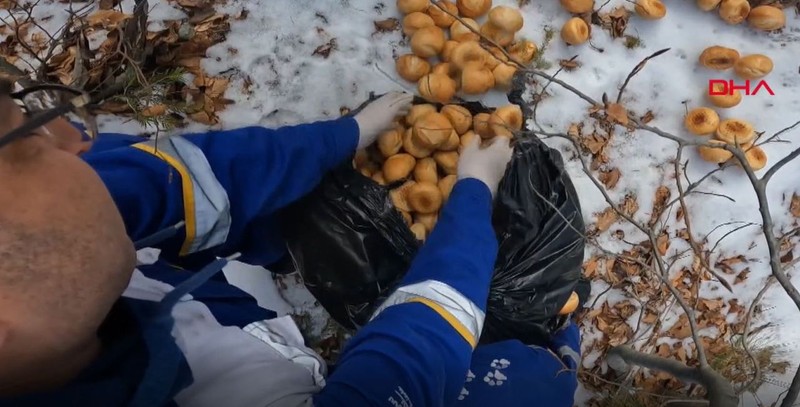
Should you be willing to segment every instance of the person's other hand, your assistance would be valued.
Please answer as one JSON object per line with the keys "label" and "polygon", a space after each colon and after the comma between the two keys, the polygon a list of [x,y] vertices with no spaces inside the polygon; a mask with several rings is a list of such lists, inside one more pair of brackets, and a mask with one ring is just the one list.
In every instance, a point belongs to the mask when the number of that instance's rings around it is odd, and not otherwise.
{"label": "person's other hand", "polygon": [[411,107],[413,99],[413,95],[407,93],[394,91],[386,94],[375,100],[367,105],[358,113],[354,117],[358,124],[360,133],[359,136],[358,149],[364,148],[372,144],[382,132],[392,129],[394,119],[398,116],[407,114]]}
{"label": "person's other hand", "polygon": [[511,159],[513,151],[508,138],[504,137],[496,137],[493,141],[491,145],[485,148],[480,148],[480,137],[475,137],[464,149],[459,161],[457,173],[458,179],[474,178],[483,182],[490,190],[493,196],[495,195],[499,184],[505,174],[506,168]]}

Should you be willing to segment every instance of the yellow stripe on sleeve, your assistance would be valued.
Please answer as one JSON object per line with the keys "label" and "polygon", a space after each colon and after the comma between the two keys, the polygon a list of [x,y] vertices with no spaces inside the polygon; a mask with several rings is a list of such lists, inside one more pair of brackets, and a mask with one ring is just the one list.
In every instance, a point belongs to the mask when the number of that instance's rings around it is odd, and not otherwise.
{"label": "yellow stripe on sleeve", "polygon": [[158,151],[151,145],[141,143],[131,146],[151,154],[161,159],[166,162],[171,166],[180,174],[182,181],[182,188],[184,204],[186,237],[184,242],[181,248],[180,255],[184,256],[188,254],[196,234],[195,203],[194,193],[192,180],[187,169],[181,162],[181,161],[162,151]]}
{"label": "yellow stripe on sleeve", "polygon": [[470,345],[474,349],[477,345],[477,341],[474,335],[455,317],[443,307],[437,303],[426,298],[420,297],[413,297],[408,300],[407,303],[416,302],[421,303],[429,307],[435,311],[451,325]]}

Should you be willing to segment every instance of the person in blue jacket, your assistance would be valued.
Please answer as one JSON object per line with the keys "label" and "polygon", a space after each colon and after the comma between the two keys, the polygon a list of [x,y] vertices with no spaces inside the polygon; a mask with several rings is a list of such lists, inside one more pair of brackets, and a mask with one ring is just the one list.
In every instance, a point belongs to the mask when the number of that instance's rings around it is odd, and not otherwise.
{"label": "person in blue jacket", "polygon": [[[456,184],[436,226],[402,282],[366,325],[348,342],[334,371],[330,373],[321,357],[308,348],[290,317],[280,317],[225,280],[220,270],[232,257],[254,264],[269,265],[284,256],[275,213],[314,189],[325,173],[352,157],[356,150],[369,145],[411,104],[412,96],[394,92],[377,99],[353,116],[272,130],[259,127],[167,137],[150,140],[121,135],[104,135],[93,146],[61,118],[0,149],[0,251],[0,405],[17,406],[454,406],[572,406],[579,355],[579,331],[573,323],[564,326],[548,348],[532,347],[513,340],[478,346],[497,246],[491,222],[493,196],[513,152],[506,138],[499,138],[489,147],[470,144],[461,155]],[[0,85],[0,136],[24,124],[33,109],[13,98]],[[151,264],[137,263],[135,250],[140,247],[161,248],[161,258]],[[205,264],[188,270],[167,259],[182,259],[181,264]]]}

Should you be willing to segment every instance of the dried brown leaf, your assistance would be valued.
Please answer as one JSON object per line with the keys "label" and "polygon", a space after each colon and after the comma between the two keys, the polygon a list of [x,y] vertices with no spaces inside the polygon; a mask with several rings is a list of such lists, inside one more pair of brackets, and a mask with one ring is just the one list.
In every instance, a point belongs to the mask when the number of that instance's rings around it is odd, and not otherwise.
{"label": "dried brown leaf", "polygon": [[206,77],[203,82],[203,83],[199,85],[196,83],[197,86],[202,88],[207,96],[213,99],[219,98],[223,96],[228,87],[230,82],[228,79],[220,77],[210,78]]}
{"label": "dried brown leaf", "polygon": [[664,231],[657,239],[657,249],[660,255],[662,256],[666,255],[667,252],[670,246],[670,240],[668,234]]}
{"label": "dried brown leaf", "polygon": [[800,218],[800,196],[795,193],[794,193],[791,200],[790,209],[792,215],[797,218]]}
{"label": "dried brown leaf", "polygon": [[677,322],[667,331],[668,335],[672,338],[682,340],[690,337],[692,333],[689,323],[688,318],[684,313],[679,318]]}
{"label": "dried brown leaf", "polygon": [[742,307],[739,303],[739,299],[732,299],[728,301],[729,308],[728,312],[731,314],[737,314],[735,315],[743,314],[746,310],[746,308]]}
{"label": "dried brown leaf", "polygon": [[724,305],[724,302],[722,298],[718,298],[716,299],[701,299],[698,303],[698,310],[705,313],[710,312],[717,312],[721,311]]}
{"label": "dried brown leaf", "polygon": [[685,348],[680,343],[676,343],[674,344],[675,358],[676,358],[680,361],[685,363],[687,360],[687,353]]}
{"label": "dried brown leaf", "polygon": [[594,155],[596,155],[602,151],[609,142],[609,137],[600,135],[601,134],[593,133],[587,136],[582,139],[582,145],[587,149]]}
{"label": "dried brown leaf", "polygon": [[734,274],[735,272],[732,267],[737,264],[743,263],[747,261],[746,257],[743,255],[736,256],[720,260],[714,266],[721,268],[725,273],[730,274]]}
{"label": "dried brown leaf", "polygon": [[620,321],[615,324],[609,335],[609,339],[608,343],[612,346],[618,346],[623,344],[627,342],[632,333],[632,329],[628,325],[626,322]]}
{"label": "dried brown leaf", "polygon": [[559,59],[559,64],[565,71],[570,72],[581,66],[581,63],[576,59],[561,59],[560,61]]}
{"label": "dried brown leaf", "polygon": [[641,118],[640,116],[640,121],[645,124],[647,124],[651,122],[655,118],[654,113],[650,110],[648,110]]}
{"label": "dried brown leaf", "polygon": [[617,7],[608,14],[612,18],[628,18],[630,15],[630,11],[623,7]]}
{"label": "dried brown leaf", "polygon": [[626,275],[630,277],[635,276],[641,274],[641,267],[638,263],[624,260],[620,260],[620,261],[616,263],[618,269]]}
{"label": "dried brown leaf", "polygon": [[164,104],[157,104],[148,107],[142,110],[141,115],[145,117],[153,117],[160,116],[164,115],[167,111],[167,106]]}
{"label": "dried brown leaf", "polygon": [[621,174],[619,168],[615,168],[605,171],[601,171],[599,176],[599,180],[609,189],[613,189],[617,184],[620,178]]}
{"label": "dried brown leaf", "polygon": [[612,38],[619,38],[623,36],[626,29],[627,25],[630,15],[630,11],[623,7],[617,7],[609,15],[611,23],[610,30]]}
{"label": "dried brown leaf", "polygon": [[609,207],[599,214],[597,214],[597,218],[596,227],[599,232],[604,232],[608,230],[618,219],[618,215],[613,208]]}
{"label": "dried brown leaf", "polygon": [[400,27],[400,21],[396,18],[389,18],[384,20],[374,21],[375,31],[378,32],[384,32],[382,33],[397,31]]}
{"label": "dried brown leaf", "polygon": [[738,274],[737,275],[734,280],[734,284],[738,284],[742,283],[747,280],[748,276],[749,276],[750,270],[749,268],[746,268]]}
{"label": "dried brown leaf", "polygon": [[583,264],[583,275],[587,278],[591,279],[596,275],[598,266],[598,257],[593,257]]}
{"label": "dried brown leaf", "polygon": [[788,263],[793,261],[794,259],[793,250],[790,250],[780,257],[781,264],[782,263]]}
{"label": "dried brown leaf", "polygon": [[624,106],[618,103],[610,103],[606,108],[606,112],[608,116],[616,122],[626,127],[629,123],[628,113]]}
{"label": "dried brown leaf", "polygon": [[638,210],[639,206],[635,196],[631,195],[627,195],[623,202],[620,206],[620,210],[625,214],[629,216],[633,216]]}
{"label": "dried brown leaf", "polygon": [[636,307],[628,300],[624,300],[619,302],[614,305],[614,309],[619,318],[626,320],[632,316],[636,311]]}
{"label": "dried brown leaf", "polygon": [[217,13],[213,13],[205,18],[195,25],[194,29],[195,33],[204,33],[213,30],[218,30],[222,25],[228,24],[226,15]]}
{"label": "dried brown leaf", "polygon": [[685,214],[682,206],[681,207],[680,205],[676,211],[676,217],[675,215],[676,221],[682,221],[684,218]]}
{"label": "dried brown leaf", "polygon": [[572,124],[571,124],[567,132],[568,136],[572,138],[577,140],[581,135],[581,124],[578,124],[574,123]]}
{"label": "dried brown leaf", "polygon": [[188,58],[182,58],[176,62],[177,65],[186,68],[187,71],[196,75],[199,75],[201,71],[201,65],[202,57],[190,57]]}
{"label": "dried brown leaf", "polygon": [[205,125],[214,125],[218,123],[218,118],[214,115],[210,114],[205,111],[201,111],[190,115],[191,119]]}
{"label": "dried brown leaf", "polygon": [[117,10],[111,9],[109,10],[99,10],[90,15],[86,18],[87,24],[94,27],[101,27],[107,29],[111,29],[115,28],[124,21],[132,17],[131,15],[125,14]]}
{"label": "dried brown leaf", "polygon": [[657,188],[655,195],[653,209],[654,216],[660,216],[664,209],[671,195],[671,190],[667,187],[662,185]]}
{"label": "dried brown leaf", "polygon": [[609,324],[603,317],[604,316],[598,316],[596,319],[596,326],[598,330],[602,332],[607,334],[609,330],[610,325]]}
{"label": "dried brown leaf", "polygon": [[71,85],[73,81],[72,75],[74,66],[78,52],[77,46],[73,46],[65,51],[51,58],[47,65],[53,69],[49,74],[50,75],[58,78],[59,82],[65,85]]}
{"label": "dried brown leaf", "polygon": [[328,58],[333,50],[337,49],[337,42],[336,37],[324,44],[316,48],[312,55],[317,56],[321,56],[326,59]]}
{"label": "dried brown leaf", "polygon": [[659,315],[649,311],[651,310],[647,310],[644,317],[642,318],[642,322],[648,324],[652,324],[656,323],[657,320],[658,322]]}

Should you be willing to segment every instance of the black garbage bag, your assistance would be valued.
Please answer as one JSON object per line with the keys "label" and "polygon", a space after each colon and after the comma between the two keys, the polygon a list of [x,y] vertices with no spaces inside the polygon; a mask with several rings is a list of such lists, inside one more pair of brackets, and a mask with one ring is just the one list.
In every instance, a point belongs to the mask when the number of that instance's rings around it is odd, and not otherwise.
{"label": "black garbage bag", "polygon": [[365,324],[374,310],[404,275],[417,251],[419,243],[389,198],[387,189],[354,170],[348,163],[326,175],[318,188],[288,209],[282,216],[285,220],[283,233],[294,267],[301,272],[306,287],[338,323],[352,329]]}
{"label": "black garbage bag", "polygon": [[557,315],[579,283],[584,251],[584,225],[577,193],[564,167],[560,154],[544,145],[540,140],[530,136],[515,145],[513,158],[499,187],[493,214],[493,223],[499,242],[498,256],[489,295],[486,320],[480,342],[489,343],[506,339],[517,339],[530,344],[545,343],[549,338],[549,334],[564,322]]}
{"label": "black garbage bag", "polygon": [[[499,188],[493,215],[493,225],[499,241],[499,251],[489,296],[486,320],[480,343],[489,343],[507,339],[517,339],[527,344],[546,345],[552,332],[563,324],[566,317],[557,315],[573,291],[585,293],[588,286],[579,284],[584,250],[584,226],[579,200],[559,153],[549,148],[533,135],[527,134],[516,140],[513,158]],[[402,279],[419,247],[412,233],[392,204],[387,187],[383,187],[356,171],[348,163],[328,174],[317,189],[287,210],[283,217],[286,241],[296,269],[301,273],[309,290],[338,323],[350,328],[364,326],[373,312]],[[463,104],[474,113],[489,110],[479,104]]]}

